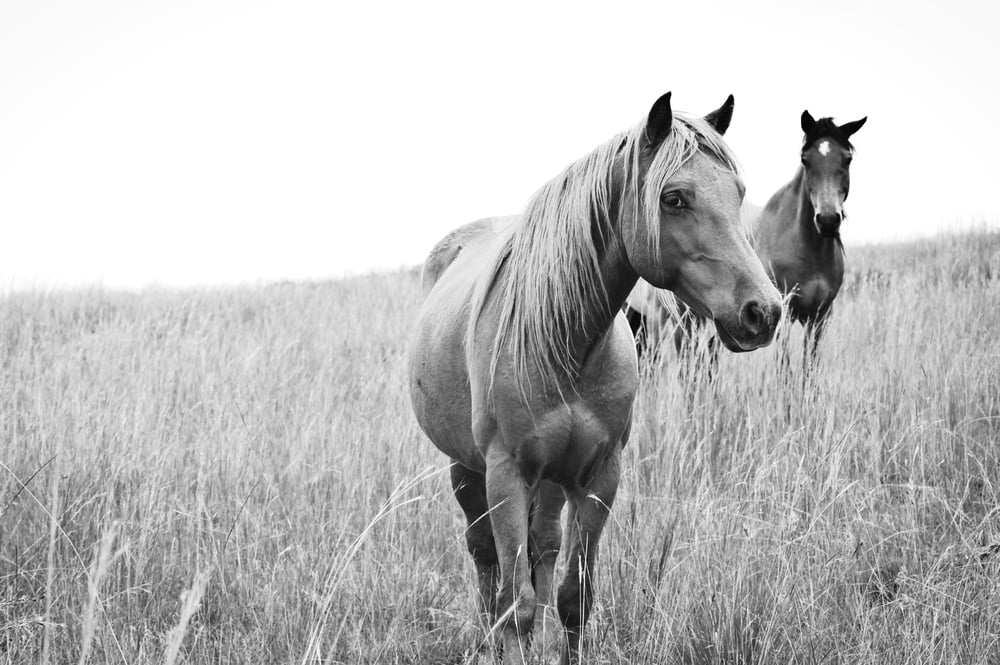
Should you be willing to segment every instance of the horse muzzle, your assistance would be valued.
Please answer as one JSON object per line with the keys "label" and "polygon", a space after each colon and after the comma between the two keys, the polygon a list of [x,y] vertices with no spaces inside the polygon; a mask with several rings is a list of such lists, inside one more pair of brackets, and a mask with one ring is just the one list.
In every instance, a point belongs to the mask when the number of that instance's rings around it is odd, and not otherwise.
{"label": "horse muzzle", "polygon": [[843,220],[843,216],[841,212],[835,212],[831,213],[816,213],[814,221],[817,231],[821,236],[829,238],[839,238],[840,234],[840,228]]}
{"label": "horse muzzle", "polygon": [[735,321],[720,317],[715,319],[717,334],[728,350],[739,353],[751,351],[770,344],[774,337],[782,316],[780,301],[762,302],[752,300],[743,304]]}

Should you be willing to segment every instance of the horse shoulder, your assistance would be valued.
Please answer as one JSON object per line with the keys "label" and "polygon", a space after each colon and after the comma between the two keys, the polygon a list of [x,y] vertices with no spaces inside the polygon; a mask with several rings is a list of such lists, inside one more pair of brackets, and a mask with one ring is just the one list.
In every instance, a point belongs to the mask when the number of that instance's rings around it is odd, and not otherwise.
{"label": "horse shoulder", "polygon": [[[484,380],[489,368],[485,360],[470,367],[470,381],[472,393],[472,430],[481,457],[500,456],[515,460],[525,478],[532,482],[541,478],[547,478],[568,486],[585,483],[587,472],[615,446],[623,444],[631,424],[632,405],[638,386],[637,358],[633,338],[624,315],[619,313],[607,334],[600,339],[588,356],[574,384],[564,383],[559,391],[531,371],[528,386],[518,386],[514,379],[509,357],[501,355],[492,384]],[[532,395],[530,407],[524,400],[526,392]]]}
{"label": "horse shoulder", "polygon": [[633,405],[638,388],[638,361],[634,341],[624,315],[619,315],[585,362],[578,380],[578,398],[572,404],[572,432],[568,454],[576,463],[577,476],[574,480],[579,486],[587,486],[592,469],[610,456],[613,450],[625,444],[631,429]]}
{"label": "horse shoulder", "polygon": [[578,422],[591,419],[595,424],[594,433],[604,430],[607,437],[617,439],[630,422],[631,407],[638,388],[638,360],[633,336],[624,314],[619,314],[608,331],[594,347],[581,369],[578,381]]}
{"label": "horse shoulder", "polygon": [[752,224],[756,244],[772,245],[791,225],[787,220],[794,220],[797,196],[793,180],[780,187],[767,201],[763,207],[758,207],[751,204],[744,204],[744,214],[752,214]]}
{"label": "horse shoulder", "polygon": [[776,223],[775,211],[768,206],[759,211],[753,221],[752,246],[765,268],[772,259],[774,252],[774,246],[777,240],[776,234],[780,229]]}

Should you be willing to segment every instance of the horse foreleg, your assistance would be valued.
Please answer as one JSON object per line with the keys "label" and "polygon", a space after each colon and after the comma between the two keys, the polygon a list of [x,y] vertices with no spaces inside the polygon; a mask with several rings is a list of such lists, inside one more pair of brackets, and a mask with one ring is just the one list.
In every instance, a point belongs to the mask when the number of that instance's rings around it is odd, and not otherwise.
{"label": "horse foreleg", "polygon": [[536,598],[531,579],[528,552],[528,516],[530,497],[529,489],[515,461],[511,456],[500,453],[487,458],[486,487],[492,525],[500,569],[500,590],[498,598],[498,619],[495,627],[499,630],[503,648],[503,662],[507,665],[523,665],[529,644],[536,608]]}
{"label": "horse foreleg", "polygon": [[538,606],[541,611],[536,614],[536,631],[545,619],[545,608],[553,606],[552,589],[555,565],[560,546],[560,533],[559,522],[565,498],[562,488],[554,482],[542,480],[539,485],[532,507],[529,537],[529,553],[533,580]]}
{"label": "horse foreleg", "polygon": [[805,336],[803,350],[803,368],[804,376],[807,377],[815,364],[819,345],[825,329],[827,321],[827,314],[825,313],[814,319],[808,321],[805,326]]}
{"label": "horse foreleg", "polygon": [[566,643],[562,658],[563,665],[574,665],[579,662],[582,637],[593,599],[593,572],[597,559],[599,541],[618,487],[620,468],[620,447],[616,447],[614,451],[595,473],[589,485],[569,493],[569,513],[562,546],[567,550],[567,570],[559,588],[557,604],[566,635]]}
{"label": "horse foreleg", "polygon": [[466,540],[468,549],[475,563],[478,581],[479,609],[485,624],[485,628],[488,632],[496,621],[496,596],[499,579],[499,572],[496,548],[492,528],[486,491],[486,480],[484,474],[471,470],[454,461],[450,467],[453,490],[467,520]]}

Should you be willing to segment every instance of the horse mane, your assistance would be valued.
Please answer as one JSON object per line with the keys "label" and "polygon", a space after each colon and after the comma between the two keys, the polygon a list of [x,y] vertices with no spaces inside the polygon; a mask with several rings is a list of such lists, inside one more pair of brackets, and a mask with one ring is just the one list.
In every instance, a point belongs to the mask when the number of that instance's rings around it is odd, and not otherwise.
{"label": "horse mane", "polygon": [[832,138],[852,152],[854,151],[854,147],[851,143],[848,136],[834,121],[831,117],[824,117],[815,121],[815,130],[809,134],[805,136],[802,148],[803,152],[808,149],[818,140],[825,138]]}
{"label": "horse mane", "polygon": [[[641,196],[649,242],[655,247],[659,242],[659,197],[666,184],[691,157],[701,151],[736,175],[741,171],[738,162],[720,135],[703,118],[674,112],[672,128],[653,156],[643,179],[639,182],[639,161],[646,121],[619,133],[587,155],[569,165],[534,194],[474,292],[466,348],[471,355],[475,328],[490,290],[495,286],[500,310],[491,352],[490,369],[491,388],[500,355],[506,348],[512,355],[515,382],[525,392],[532,367],[539,372],[544,385],[554,384],[561,394],[561,378],[573,383],[579,370],[570,350],[571,337],[584,327],[584,312],[609,306],[599,264],[601,252],[609,239],[619,232],[617,216],[625,209],[626,196],[632,196],[632,211],[638,211]],[[640,221],[633,214],[632,223]]]}

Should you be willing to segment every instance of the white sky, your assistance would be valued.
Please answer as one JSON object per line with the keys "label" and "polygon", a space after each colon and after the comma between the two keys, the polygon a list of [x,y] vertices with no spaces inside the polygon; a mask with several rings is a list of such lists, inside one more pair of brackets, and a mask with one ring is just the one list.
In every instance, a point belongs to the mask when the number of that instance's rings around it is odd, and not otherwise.
{"label": "white sky", "polygon": [[644,116],[658,95],[672,89],[675,108],[704,114],[734,92],[737,106],[728,139],[745,166],[751,200],[762,204],[797,166],[802,109],[844,121],[870,116],[857,136],[845,239],[848,243],[924,234],[963,223],[1000,224],[998,103],[1000,2],[781,2],[515,3],[219,1],[149,2],[3,0],[0,6],[0,278],[3,286],[202,284],[327,277],[420,262],[446,230],[480,217],[518,211],[536,188],[571,161]]}

